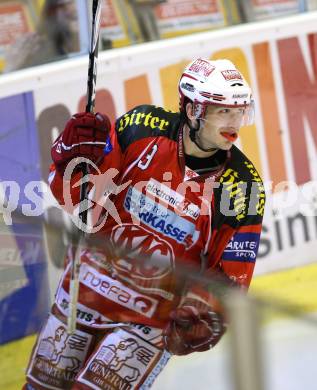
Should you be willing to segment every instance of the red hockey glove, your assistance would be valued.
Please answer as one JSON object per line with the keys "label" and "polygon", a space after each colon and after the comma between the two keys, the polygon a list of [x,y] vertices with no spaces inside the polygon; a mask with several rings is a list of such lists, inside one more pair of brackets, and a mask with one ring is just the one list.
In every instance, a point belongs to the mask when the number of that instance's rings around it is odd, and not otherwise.
{"label": "red hockey glove", "polygon": [[184,302],[174,311],[170,314],[171,320],[164,332],[165,348],[174,355],[186,355],[193,352],[200,352],[208,350],[217,344],[224,333],[226,328],[223,319],[222,315],[213,310],[209,305],[199,300],[190,298],[186,298]]}
{"label": "red hockey glove", "polygon": [[89,159],[98,165],[102,160],[104,156],[104,151],[111,126],[109,118],[101,113],[94,114],[88,113],[77,113],[68,121],[64,130],[53,144],[51,151],[51,155],[56,168],[63,173],[69,161],[77,157],[84,157]]}

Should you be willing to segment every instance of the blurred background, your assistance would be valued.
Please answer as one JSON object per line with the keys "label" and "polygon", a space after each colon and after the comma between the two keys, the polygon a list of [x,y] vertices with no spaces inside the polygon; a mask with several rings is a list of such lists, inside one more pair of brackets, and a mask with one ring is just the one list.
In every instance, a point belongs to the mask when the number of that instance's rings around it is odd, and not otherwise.
{"label": "blurred background", "polygon": [[[256,102],[256,124],[243,130],[237,144],[255,164],[264,180],[268,197],[257,264],[248,299],[229,295],[227,305],[232,321],[232,329],[214,350],[184,358],[174,358],[154,386],[155,390],[181,389],[262,390],[316,389],[314,356],[317,350],[317,30],[317,0],[103,0],[98,67],[96,109],[108,114],[112,120],[137,104],[145,103],[163,106],[174,111],[178,110],[177,82],[184,66],[194,57],[227,58],[233,61],[251,84]],[[60,225],[70,221],[50,195],[47,176],[50,163],[50,145],[61,131],[71,114],[84,109],[85,101],[91,16],[91,0],[0,0],[0,328],[0,389],[13,390],[21,388],[28,358],[37,333],[48,312],[62,268],[67,238]],[[32,216],[30,220],[20,219],[19,214]]]}
{"label": "blurred background", "polygon": [[[104,50],[138,44],[143,42],[166,39],[178,36],[217,29],[222,29],[228,26],[258,21],[269,20],[311,11],[317,8],[317,0],[204,0],[200,1],[184,0],[102,0],[102,12],[100,50]],[[66,57],[82,55],[88,52],[89,43],[90,13],[90,2],[86,0],[0,0],[0,72],[7,72],[31,66],[59,60]]]}

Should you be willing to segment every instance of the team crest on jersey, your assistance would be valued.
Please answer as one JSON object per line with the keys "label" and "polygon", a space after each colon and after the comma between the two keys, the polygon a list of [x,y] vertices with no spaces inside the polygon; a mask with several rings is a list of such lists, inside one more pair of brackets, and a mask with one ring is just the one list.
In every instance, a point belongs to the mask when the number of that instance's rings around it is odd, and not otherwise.
{"label": "team crest on jersey", "polygon": [[170,244],[156,235],[141,226],[130,224],[117,225],[113,230],[111,238],[114,245],[118,248],[123,247],[125,252],[123,256],[115,261],[114,266],[122,271],[127,271],[131,274],[140,278],[149,279],[157,279],[166,276],[174,267],[174,255],[173,250]]}

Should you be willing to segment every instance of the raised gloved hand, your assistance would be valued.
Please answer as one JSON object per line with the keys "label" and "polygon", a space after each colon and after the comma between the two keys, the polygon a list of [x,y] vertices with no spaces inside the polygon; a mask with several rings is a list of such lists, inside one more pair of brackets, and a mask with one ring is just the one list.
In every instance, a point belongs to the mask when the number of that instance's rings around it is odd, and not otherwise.
{"label": "raised gloved hand", "polygon": [[108,138],[111,126],[109,118],[101,113],[91,114],[93,113],[79,113],[72,116],[72,118],[68,121],[64,130],[53,144],[51,151],[51,156],[56,167],[59,172],[63,173],[66,167],[68,162],[77,157],[84,157],[89,159],[96,164],[99,164],[102,160],[104,156],[104,151]]}
{"label": "raised gloved hand", "polygon": [[226,329],[222,315],[214,310],[210,305],[203,301],[191,298],[185,298],[184,302],[175,310],[170,315],[171,320],[164,331],[165,348],[171,353],[175,355],[186,355],[193,352],[200,352],[208,350],[217,344],[224,333]]}

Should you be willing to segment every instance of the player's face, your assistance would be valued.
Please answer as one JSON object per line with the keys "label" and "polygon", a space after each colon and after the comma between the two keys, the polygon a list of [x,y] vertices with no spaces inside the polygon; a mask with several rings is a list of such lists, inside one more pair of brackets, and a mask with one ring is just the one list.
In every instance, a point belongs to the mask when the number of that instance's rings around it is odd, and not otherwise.
{"label": "player's face", "polygon": [[209,106],[206,111],[205,118],[201,120],[201,127],[197,135],[197,140],[202,147],[206,149],[213,148],[228,150],[231,148],[233,143],[238,137],[239,130],[242,124],[245,113],[245,108],[230,108],[222,106]]}

